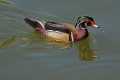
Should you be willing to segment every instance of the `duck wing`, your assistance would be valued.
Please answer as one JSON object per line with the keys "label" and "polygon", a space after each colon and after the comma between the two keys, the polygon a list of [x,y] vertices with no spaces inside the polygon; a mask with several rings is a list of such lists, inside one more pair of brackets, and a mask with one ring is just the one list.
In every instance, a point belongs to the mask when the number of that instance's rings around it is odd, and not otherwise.
{"label": "duck wing", "polygon": [[61,23],[56,22],[52,22],[48,21],[50,22],[46,22],[45,27],[46,30],[50,30],[63,32],[66,33],[70,33],[72,31],[67,27],[65,27],[67,26]]}

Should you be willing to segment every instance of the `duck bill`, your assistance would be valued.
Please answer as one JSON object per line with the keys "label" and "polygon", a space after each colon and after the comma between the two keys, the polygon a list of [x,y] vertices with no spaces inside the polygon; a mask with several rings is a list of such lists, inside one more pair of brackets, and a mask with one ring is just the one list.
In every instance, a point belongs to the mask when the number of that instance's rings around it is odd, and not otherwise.
{"label": "duck bill", "polygon": [[24,21],[28,24],[34,28],[38,27],[38,23],[37,20],[36,20],[29,18],[25,18]]}
{"label": "duck bill", "polygon": [[95,28],[99,28],[99,26],[97,25],[91,25]]}

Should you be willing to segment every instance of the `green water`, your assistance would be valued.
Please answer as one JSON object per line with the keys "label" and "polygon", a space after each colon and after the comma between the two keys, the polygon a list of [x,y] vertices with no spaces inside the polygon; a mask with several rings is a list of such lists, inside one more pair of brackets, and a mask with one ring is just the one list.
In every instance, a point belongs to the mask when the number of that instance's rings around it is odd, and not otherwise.
{"label": "green water", "polygon": [[[119,1],[115,0],[90,0],[92,1],[84,0],[58,0],[60,1],[54,0],[8,0],[10,1],[4,0],[0,0],[0,80],[119,80],[120,78],[119,74],[120,74],[119,68],[120,66],[120,57],[119,59],[120,53],[120,40],[119,33],[120,35],[119,18],[120,20],[119,12],[120,14],[119,7]],[[36,17],[42,20],[52,20],[61,21],[74,22],[73,16],[74,17],[80,16],[84,15],[88,15],[93,16],[96,20],[98,25],[103,26],[104,26],[104,33],[100,30],[88,28],[91,35],[88,39],[84,40],[79,43],[74,44],[69,47],[63,47],[46,43],[47,42],[41,40],[39,37],[33,30],[30,26],[25,23],[23,19],[27,16],[32,17]]]}

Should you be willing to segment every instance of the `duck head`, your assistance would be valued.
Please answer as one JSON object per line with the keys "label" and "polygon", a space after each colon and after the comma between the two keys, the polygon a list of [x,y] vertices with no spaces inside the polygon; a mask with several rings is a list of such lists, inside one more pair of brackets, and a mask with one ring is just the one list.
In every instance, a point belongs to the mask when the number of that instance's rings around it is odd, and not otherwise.
{"label": "duck head", "polygon": [[74,36],[74,41],[78,41],[87,37],[88,37],[89,34],[87,28],[88,26],[96,28],[98,28],[100,27],[96,25],[96,22],[92,17],[88,16],[83,16],[81,17],[82,16],[78,17],[75,25],[76,31],[73,36]]}
{"label": "duck head", "polygon": [[86,29],[88,25],[89,26],[94,27],[94,28],[98,28],[100,27],[96,25],[96,21],[91,17],[89,16],[82,16],[81,18],[81,16],[77,18],[77,21],[75,25],[76,28],[82,28]]}

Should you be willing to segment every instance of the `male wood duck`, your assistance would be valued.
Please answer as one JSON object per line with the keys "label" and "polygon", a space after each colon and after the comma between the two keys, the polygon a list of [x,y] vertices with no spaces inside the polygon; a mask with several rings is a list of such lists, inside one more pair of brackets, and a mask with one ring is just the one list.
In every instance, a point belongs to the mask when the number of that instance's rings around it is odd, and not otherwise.
{"label": "male wood duck", "polygon": [[87,16],[81,16],[83,17],[78,17],[75,25],[70,23],[60,22],[48,21],[44,22],[46,21],[43,22],[36,19],[26,18],[24,19],[26,23],[27,23],[35,29],[36,31],[45,36],[55,40],[55,41],[69,43],[73,42],[77,42],[85,38],[89,35],[87,28],[87,26],[89,26],[97,28],[99,27],[96,25],[96,21],[91,17]]}

